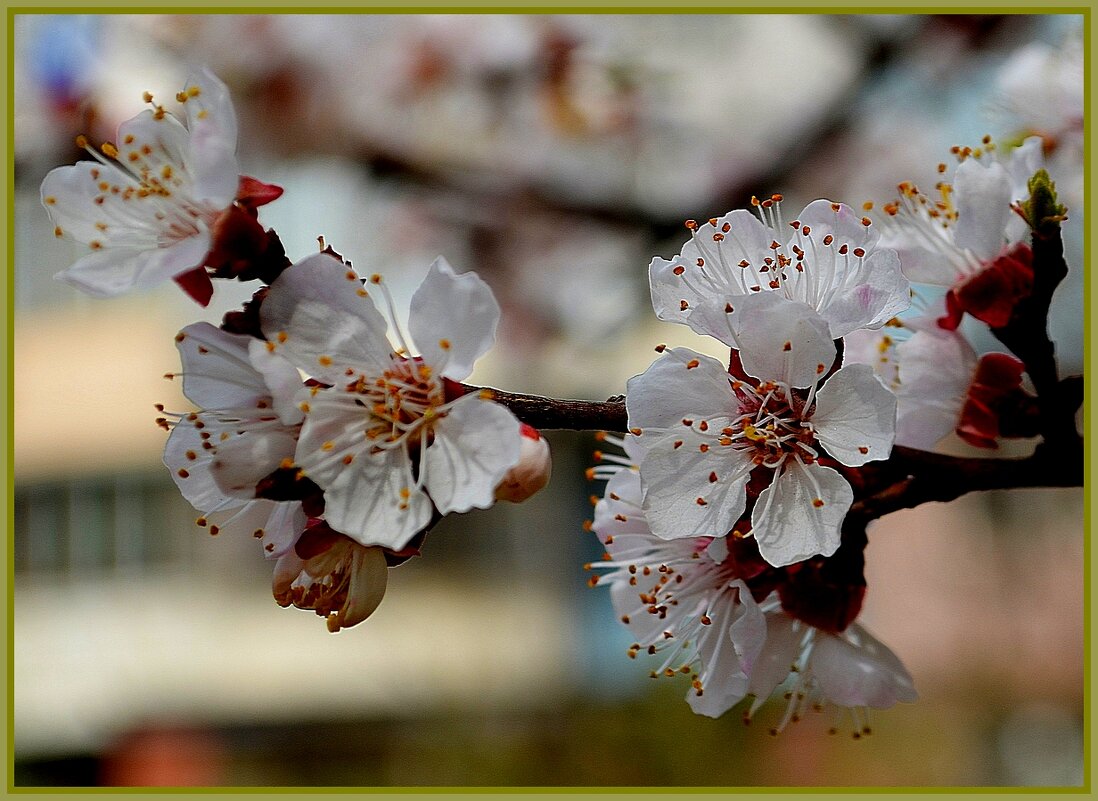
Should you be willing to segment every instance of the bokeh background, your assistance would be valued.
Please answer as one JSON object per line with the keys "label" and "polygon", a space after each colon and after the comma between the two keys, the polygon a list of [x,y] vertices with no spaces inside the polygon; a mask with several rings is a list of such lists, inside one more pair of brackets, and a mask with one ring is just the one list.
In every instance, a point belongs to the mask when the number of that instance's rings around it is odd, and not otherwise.
{"label": "bokeh background", "polygon": [[193,66],[206,63],[232,87],[240,121],[242,170],[287,190],[259,219],[279,232],[292,259],[314,252],[319,234],[364,272],[384,272],[403,307],[436,254],[488,281],[504,308],[499,344],[472,380],[513,390],[599,400],[624,391],[625,379],[645,369],[658,341],[707,348],[685,328],[656,322],[647,299],[646,268],[651,256],[678,253],[685,218],[706,219],[779,191],[791,216],[813,198],[889,201],[900,179],[928,182],[952,146],[1039,128],[1058,137],[1053,173],[1072,212],[1065,234],[1073,273],[1056,297],[1051,324],[1064,374],[1082,370],[1082,19],[1077,16],[488,15],[300,16],[16,16],[15,45],[15,781],[17,785],[619,785],[642,786],[859,785],[1068,785],[1082,782],[1084,671],[1082,490],[1034,490],[981,494],[891,515],[871,527],[864,623],[902,657],[922,699],[876,715],[872,737],[827,736],[837,714],[813,715],[773,739],[765,731],[780,701],[745,728],[736,709],[718,721],[694,716],[683,701],[686,684],[646,678],[650,667],[625,657],[631,639],[581,568],[601,551],[581,524],[591,514],[584,472],[595,444],[589,434],[549,432],[556,462],[552,486],[529,503],[449,518],[430,535],[423,556],[392,572],[388,597],[369,622],[332,636],[312,613],[277,608],[269,594],[270,569],[255,543],[208,536],[158,460],[163,443],[153,403],[186,409],[177,385],[161,377],[179,368],[171,337],[182,325],[236,308],[256,287],[219,281],[212,306],[202,311],[174,288],[97,302],[52,279],[76,254],[54,238],[37,189],[47,170],[80,158],[73,136],[112,140],[117,123],[139,112],[143,90],[171,98]]}

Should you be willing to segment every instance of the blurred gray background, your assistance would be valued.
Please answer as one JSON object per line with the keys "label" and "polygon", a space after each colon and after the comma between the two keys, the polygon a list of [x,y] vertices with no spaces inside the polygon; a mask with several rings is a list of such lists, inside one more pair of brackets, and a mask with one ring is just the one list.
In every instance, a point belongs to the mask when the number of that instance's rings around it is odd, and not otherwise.
{"label": "blurred gray background", "polygon": [[[364,272],[384,272],[403,308],[435,255],[485,278],[504,308],[499,343],[471,380],[516,391],[605,400],[646,367],[658,341],[717,352],[686,329],[654,320],[645,271],[652,256],[677,254],[686,218],[707,219],[774,192],[784,193],[788,217],[821,195],[852,204],[889,201],[900,180],[928,181],[953,144],[976,144],[986,132],[1003,141],[1044,122],[1008,77],[1030,53],[1082,51],[1079,16],[664,16],[624,16],[47,16],[16,16],[15,195],[15,744],[17,785],[1064,785],[1083,781],[1083,511],[1081,490],[993,492],[891,515],[871,527],[864,623],[899,655],[915,678],[922,700],[875,715],[872,738],[828,737],[833,711],[810,717],[772,740],[761,725],[780,714],[780,701],[745,729],[736,710],[716,721],[694,716],[683,701],[687,684],[646,678],[651,666],[625,658],[630,637],[581,568],[601,551],[582,527],[595,487],[582,477],[595,444],[589,434],[549,432],[555,459],[552,486],[527,504],[449,518],[430,535],[423,556],[392,572],[386,601],[367,623],[332,636],[312,613],[276,607],[270,596],[270,567],[254,542],[209,537],[158,461],[165,434],[154,425],[154,402],[185,410],[177,385],[160,377],[179,368],[171,336],[195,319],[217,322],[256,288],[218,281],[212,306],[201,310],[174,287],[109,301],[91,300],[51,278],[75,258],[74,248],[54,238],[37,189],[48,169],[80,159],[75,134],[102,142],[140,109],[143,90],[171,98],[194,65],[207,64],[229,84],[237,104],[242,171],[287,189],[259,218],[279,232],[293,260],[314,252],[319,234]],[[1052,173],[1072,211],[1065,232],[1073,273],[1056,298],[1051,326],[1064,373],[1082,370],[1082,153],[1068,131]],[[1039,96],[1075,97],[1070,69]]]}

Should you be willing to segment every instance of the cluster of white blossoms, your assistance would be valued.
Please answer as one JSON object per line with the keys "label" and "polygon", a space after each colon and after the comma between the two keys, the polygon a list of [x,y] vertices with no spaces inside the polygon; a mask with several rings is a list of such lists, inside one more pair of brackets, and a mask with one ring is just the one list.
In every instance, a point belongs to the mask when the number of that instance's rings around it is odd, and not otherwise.
{"label": "cluster of white blossoms", "polygon": [[257,222],[256,207],[279,197],[281,189],[238,174],[236,116],[226,86],[205,70],[191,77],[176,98],[185,111],[186,125],[145,93],[151,108],[119,126],[118,141],[90,151],[96,160],[54,169],[44,179],[41,196],[59,237],[70,237],[91,251],[57,277],[95,296],[111,296],[173,278],[203,305],[212,293],[211,277],[263,277],[271,285],[252,300],[253,323],[240,332],[197,322],[177,334],[184,392],[198,410],[165,414],[157,421],[170,432],[163,457],[184,497],[201,513],[197,524],[211,532],[254,534],[267,557],[276,560],[274,593],[279,603],[313,609],[335,630],[356,624],[374,612],[384,593],[388,566],[415,554],[426,530],[443,514],[490,507],[497,499],[522,501],[547,483],[551,467],[547,441],[484,392],[466,392],[460,382],[494,343],[500,310],[488,286],[473,274],[459,275],[440,257],[411,300],[408,337],[399,329],[391,297],[378,274],[364,280],[331,252],[321,252],[290,265]]}
{"label": "cluster of white blossoms", "polygon": [[[823,630],[803,622],[784,611],[770,571],[736,537],[697,536],[666,539],[656,535],[649,525],[642,501],[642,479],[637,464],[643,461],[644,451],[637,437],[627,435],[624,439],[602,438],[623,448],[627,456],[603,461],[598,474],[607,480],[605,495],[596,505],[592,527],[606,549],[606,559],[587,566],[597,572],[594,583],[609,587],[615,612],[636,637],[629,656],[644,652],[659,656],[661,664],[650,672],[651,677],[685,675],[691,678],[686,700],[696,713],[716,718],[750,695],[754,700],[744,713],[746,723],[780,685],[788,686],[786,714],[769,729],[775,734],[810,710],[821,711],[830,704],[849,713],[854,736],[869,734],[869,711],[916,700],[912,679],[895,655],[856,622],[841,632]],[[758,585],[763,597],[757,601],[747,582]]]}
{"label": "cluster of white blossoms", "polygon": [[[1036,400],[1022,389],[1023,362],[1008,353],[978,354],[958,327],[966,313],[998,332],[1015,322],[1016,306],[1033,294],[1034,274],[1026,205],[1034,186],[1052,187],[1041,167],[1041,140],[1033,137],[1006,155],[987,139],[981,148],[956,148],[956,173],[929,197],[907,182],[876,222],[841,203],[817,199],[787,222],[779,194],[703,224],[687,221],[690,237],[673,259],[653,258],[648,271],[655,314],[728,346],[727,364],[687,348],[658,346],[659,358],[627,385],[628,434],[590,475],[608,481],[591,526],[607,550],[592,582],[610,586],[614,607],[637,638],[630,652],[663,655],[652,676],[690,674],[689,705],[714,718],[751,695],[745,720],[782,684],[790,701],[772,732],[829,703],[850,711],[855,736],[869,733],[868,710],[916,698],[911,678],[893,653],[855,622],[864,598],[865,520],[846,526],[858,487],[897,444],[930,450],[951,433],[986,449],[1005,436],[1023,436]],[[109,296],[172,279],[203,305],[213,292],[211,278],[259,279],[268,285],[218,327],[195,322],[177,335],[184,393],[198,409],[164,413],[158,422],[170,432],[163,459],[205,529],[254,535],[275,565],[273,591],[278,604],[314,610],[335,631],[366,620],[383,598],[389,569],[416,554],[431,525],[448,513],[488,508],[497,500],[522,501],[546,485],[552,467],[546,440],[488,391],[461,384],[494,343],[501,311],[486,283],[437,259],[412,297],[406,334],[381,275],[361,276],[328,247],[291,264],[275,234],[259,225],[257,208],[281,195],[281,189],[238,174],[235,113],[224,84],[200,71],[177,96],[187,124],[153,101],[86,161],[48,173],[41,194],[57,233],[89,250],[58,277],[94,295]],[[944,313],[911,315],[911,280],[947,287]]]}
{"label": "cluster of white blossoms", "polygon": [[[748,696],[755,697],[745,719],[784,681],[789,687],[789,705],[775,732],[810,708],[831,704],[850,709],[856,736],[868,731],[866,710],[916,698],[910,677],[896,657],[855,622],[864,594],[864,529],[846,541],[843,530],[861,467],[888,458],[895,443],[930,450],[952,432],[980,448],[997,446],[1001,404],[1021,398],[1022,362],[1005,352],[979,356],[958,328],[962,312],[1002,326],[1030,287],[1015,279],[1030,264],[1020,204],[1028,198],[1027,180],[1040,168],[1040,139],[1031,139],[1002,159],[988,141],[981,150],[956,148],[958,167],[951,183],[939,182],[937,202],[901,183],[901,200],[885,206],[884,227],[843,204],[818,199],[787,223],[779,194],[701,225],[687,221],[691,236],[674,259],[653,258],[649,272],[653,308],[660,319],[680,323],[731,348],[726,364],[686,348],[657,347],[659,359],[628,383],[626,457],[599,455],[600,465],[590,475],[608,480],[591,525],[607,550],[592,582],[610,586],[615,609],[637,638],[630,652],[663,655],[652,676],[690,674],[689,704],[698,713],[717,717]],[[909,279],[951,287],[943,314],[907,312],[913,295]]]}

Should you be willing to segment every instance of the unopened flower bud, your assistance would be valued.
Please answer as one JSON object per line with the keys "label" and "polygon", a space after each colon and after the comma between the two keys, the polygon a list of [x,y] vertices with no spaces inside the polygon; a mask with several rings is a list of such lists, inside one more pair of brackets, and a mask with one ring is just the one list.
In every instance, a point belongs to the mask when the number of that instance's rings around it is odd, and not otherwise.
{"label": "unopened flower bud", "polygon": [[509,470],[495,492],[495,499],[516,502],[525,501],[547,485],[550,479],[552,463],[548,442],[537,429],[524,423],[521,427],[521,447],[519,462]]}

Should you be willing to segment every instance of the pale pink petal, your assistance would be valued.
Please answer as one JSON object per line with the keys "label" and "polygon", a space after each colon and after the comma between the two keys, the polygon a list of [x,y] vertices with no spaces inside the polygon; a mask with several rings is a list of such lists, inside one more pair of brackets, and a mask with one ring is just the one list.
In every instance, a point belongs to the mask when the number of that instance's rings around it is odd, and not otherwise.
{"label": "pale pink petal", "polygon": [[1005,229],[1008,221],[1015,213],[1009,208],[1012,201],[1009,175],[1004,167],[997,162],[985,165],[969,158],[957,167],[954,180],[958,217],[954,229],[954,240],[958,247],[969,249],[983,262],[992,259],[1000,253],[1005,244]]}
{"label": "pale pink petal", "polygon": [[781,612],[766,614],[766,639],[758,656],[751,666],[748,691],[755,699],[751,708],[752,713],[766,701],[777,687],[789,677],[793,665],[800,654],[803,632],[796,624],[795,619]]}
{"label": "pale pink petal", "polygon": [[831,456],[846,466],[859,466],[869,461],[887,458],[891,451],[895,432],[897,404],[896,396],[884,386],[871,367],[861,364],[850,364],[835,372],[817,393],[815,410],[810,419],[820,442]]}
{"label": "pale pink petal", "polygon": [[339,260],[329,254],[319,253],[303,259],[284,271],[272,284],[260,310],[261,326],[265,336],[280,353],[308,374],[330,384],[348,383],[347,370],[357,373],[365,370],[370,377],[381,376],[389,366],[391,350],[386,335],[386,322],[366,293],[357,275]]}
{"label": "pale pink petal", "polygon": [[752,513],[752,530],[763,558],[771,565],[780,567],[801,561],[815,555],[831,556],[841,543],[840,527],[853,500],[853,492],[848,482],[835,470],[815,464],[804,466],[795,461],[790,461],[769,487],[761,492]]}
{"label": "pale pink petal", "polygon": [[248,359],[253,369],[259,373],[270,397],[273,408],[284,425],[293,425],[301,422],[304,415],[300,407],[301,402],[306,401],[311,395],[310,388],[304,385],[297,369],[287,360],[267,347],[267,343],[252,337],[248,337]]}
{"label": "pale pink petal", "polygon": [[59,273],[55,277],[80,289],[89,294],[100,297],[113,297],[135,288],[148,288],[181,273],[202,265],[209,250],[210,242],[209,231],[203,230],[192,236],[180,241],[169,247],[152,250],[122,248],[98,249],[81,258],[69,268]]}
{"label": "pale pink petal", "polygon": [[480,398],[476,395],[466,395],[452,405],[432,427],[434,438],[426,450],[425,464],[420,466],[425,473],[426,490],[440,513],[465,512],[473,508],[489,508],[494,502],[496,489],[510,468],[518,462],[521,448],[520,424],[511,412],[503,406]]}
{"label": "pale pink petal", "polygon": [[811,671],[823,696],[829,701],[841,706],[854,707],[888,708],[898,701],[911,702],[918,700],[912,678],[894,653],[855,623],[842,637],[820,633],[817,637],[810,659]]}
{"label": "pale pink petal", "polygon": [[224,207],[231,203],[237,192],[240,169],[235,155],[237,143],[237,125],[235,111],[227,89],[223,83],[209,71],[204,69],[189,78],[184,92],[189,93],[198,90],[198,95],[189,96],[185,104],[190,135],[188,169],[193,178],[193,192],[196,199],[208,202],[218,207]]}
{"label": "pale pink petal", "polygon": [[280,429],[246,431],[242,434],[232,435],[216,444],[210,467],[213,478],[219,488],[227,495],[238,497],[254,497],[256,486],[260,480],[279,468],[283,461],[293,456],[297,443],[292,435]]}
{"label": "pale pink petal", "polygon": [[501,311],[489,287],[474,273],[456,274],[446,260],[438,257],[410,301],[409,327],[412,339],[426,363],[434,368],[439,375],[454,380],[462,380],[472,372],[475,361],[493,346]]}

